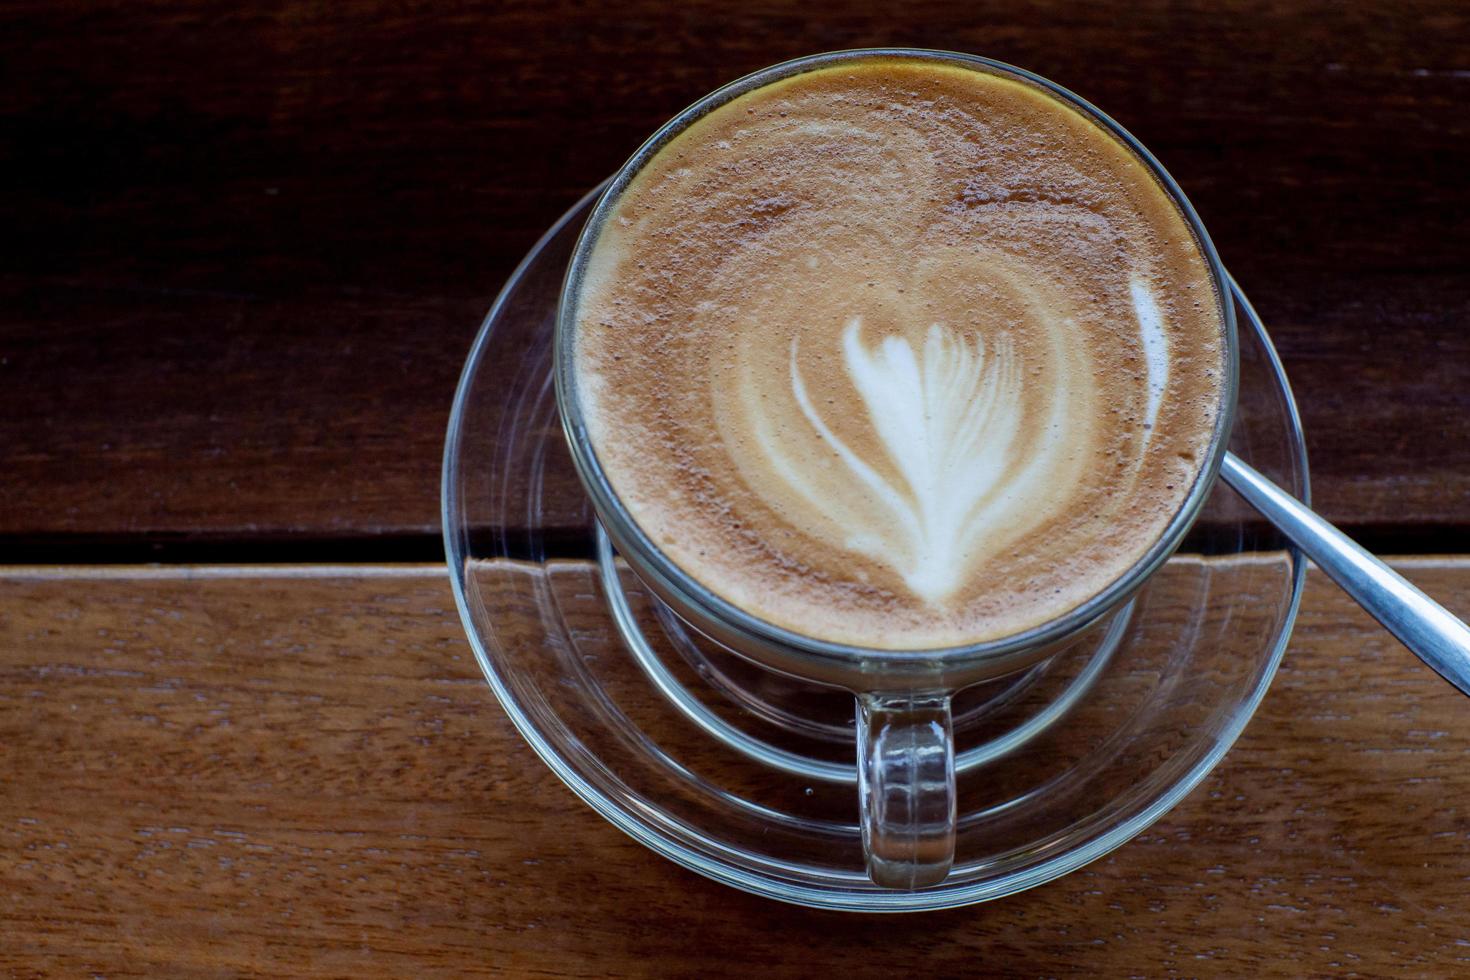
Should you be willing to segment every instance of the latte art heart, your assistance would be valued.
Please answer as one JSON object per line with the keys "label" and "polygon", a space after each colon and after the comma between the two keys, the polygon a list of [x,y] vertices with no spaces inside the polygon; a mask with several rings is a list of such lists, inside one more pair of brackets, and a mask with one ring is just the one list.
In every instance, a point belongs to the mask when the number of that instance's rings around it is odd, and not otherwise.
{"label": "latte art heart", "polygon": [[969,69],[886,56],[798,75],[746,94],[707,114],[660,150],[621,195],[598,233],[576,296],[575,390],[599,464],[631,517],[667,557],[710,591],[761,619],[815,638],[880,649],[924,649],[997,639],[1042,623],[1082,603],[1124,572],[1157,539],[1197,478],[1220,411],[1224,316],[1199,247],[1178,209],[1125,146],[1075,110],[1020,82]]}
{"label": "latte art heart", "polygon": [[[806,394],[793,349],[792,382],[804,414],[835,449],[854,477],[873,491],[891,518],[847,538],[847,546],[896,568],[916,595],[931,603],[944,600],[960,586],[975,537],[988,526],[980,505],[1006,489],[1004,477],[1015,458],[1013,446],[1019,431],[1019,373],[1011,345],[1002,338],[988,359],[983,338],[975,337],[973,348],[937,323],[930,326],[920,358],[905,339],[886,337],[875,354],[865,350],[860,337],[860,319],[854,318],[844,334],[845,365],[887,453],[903,477],[903,485],[890,484],[822,422]],[[848,478],[832,489],[839,493],[856,482]],[[787,464],[783,472],[800,476],[797,466]],[[815,504],[819,496],[803,487],[806,497]]]}
{"label": "latte art heart", "polygon": [[[929,329],[919,356],[907,340],[888,336],[874,353],[866,349],[860,337],[861,318],[853,318],[843,335],[844,363],[887,456],[900,473],[902,482],[887,479],[824,422],[808,396],[797,359],[797,340],[792,342],[791,385],[804,415],[846,466],[822,483],[799,461],[785,457],[785,445],[774,439],[761,444],[778,473],[815,509],[830,505],[833,499],[862,488],[879,503],[885,518],[851,529],[843,544],[897,570],[915,594],[930,603],[943,601],[960,586],[976,540],[1019,489],[1005,478],[1015,465],[1020,424],[1020,372],[1011,343],[1001,337],[988,357],[983,337],[967,342],[936,322]],[[1024,476],[1044,475],[1054,453],[1055,440],[1031,458]]]}

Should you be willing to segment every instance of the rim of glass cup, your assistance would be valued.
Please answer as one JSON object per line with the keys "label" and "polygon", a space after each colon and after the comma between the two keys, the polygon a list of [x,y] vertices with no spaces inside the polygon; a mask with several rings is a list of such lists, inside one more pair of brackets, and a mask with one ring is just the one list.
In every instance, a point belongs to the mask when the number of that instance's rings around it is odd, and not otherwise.
{"label": "rim of glass cup", "polygon": [[[532,263],[573,218],[605,190],[605,183],[578,200],[535,244],[512,273],[486,315],[462,369],[448,423],[441,479],[441,522],[452,591],[471,649],[495,697],[522,737],[560,781],[602,817],[648,849],[706,878],[767,898],[804,907],[849,911],[899,913],[952,909],[1000,898],[1050,882],[1102,857],[1132,839],[1174,807],[1219,763],[1256,711],[1275,675],[1292,632],[1304,586],[1306,563],[1296,547],[1287,547],[1292,559],[1289,598],[1279,633],[1265,658],[1257,684],[1239,704],[1204,756],[1150,803],[1089,842],[1034,866],[987,882],[912,892],[853,889],[848,891],[776,878],[720,858],[730,850],[684,824],[676,827],[684,836],[649,822],[589,781],[541,732],[517,699],[492,657],[476,625],[467,588],[465,565],[467,542],[462,533],[463,503],[459,467],[460,441],[473,381],[492,339],[492,327]],[[1258,315],[1233,279],[1228,279],[1233,303],[1240,303],[1282,394],[1292,454],[1301,465],[1301,500],[1310,505],[1310,476],[1300,415],[1280,358]]]}
{"label": "rim of glass cup", "polygon": [[[1186,195],[1159,161],[1119,123],[1073,92],[1043,77],[1004,62],[966,53],[914,48],[864,48],[815,54],[773,65],[726,84],[678,113],[645,141],[603,189],[576,242],[560,294],[554,330],[553,369],[559,415],[577,471],[599,517],[620,549],[657,577],[661,585],[729,629],[765,644],[774,644],[809,662],[846,669],[855,663],[879,662],[898,671],[939,665],[952,670],[1004,660],[1026,650],[1061,642],[1098,620],[1150,577],[1180,545],[1215,484],[1237,407],[1239,346],[1231,282],[1203,225]],[[836,63],[894,56],[957,65],[1018,79],[1073,107],[1119,139],[1147,168],[1179,209],[1206,259],[1222,315],[1226,345],[1221,405],[1203,465],[1190,491],[1164,531],[1144,555],[1097,594],[1058,617],[1024,631],[981,643],[919,650],[892,650],[817,640],[758,618],[717,594],[667,557],[650,539],[624,505],[605,474],[586,429],[575,381],[571,337],[575,327],[575,297],[586,261],[603,225],[624,189],[657,152],[699,118],[746,93],[782,79]]]}

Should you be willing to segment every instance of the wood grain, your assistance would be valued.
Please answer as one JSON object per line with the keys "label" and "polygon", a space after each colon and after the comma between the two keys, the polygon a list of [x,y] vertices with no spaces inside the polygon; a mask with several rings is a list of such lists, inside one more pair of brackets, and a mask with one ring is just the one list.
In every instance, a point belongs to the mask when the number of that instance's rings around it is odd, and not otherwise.
{"label": "wood grain", "polygon": [[208,0],[121,5],[29,1],[0,9],[0,207],[13,234],[0,277],[0,536],[44,554],[48,541],[308,539],[431,534],[436,526],[438,460],[453,381],[485,308],[518,257],[562,210],[615,167],[658,122],[721,82],[789,56],[848,46],[901,43],[970,50],[1017,63],[1063,82],[1116,116],[1158,154],[1193,198],[1226,261],[1272,324],[1304,409],[1320,505],[1334,521],[1419,532],[1470,527],[1470,360],[1466,169],[1470,169],[1470,17],[1456,0],[1099,3],[838,2],[817,17],[798,3],[633,0],[616,8],[576,3],[319,4],[288,0],[244,6]]}
{"label": "wood grain", "polygon": [[[1421,667],[1315,572],[1284,669],[1248,731],[1218,770],[1168,817],[1113,855],[1051,885],[983,907],[931,915],[881,919],[804,911],[746,896],[688,873],[640,848],[577,802],[521,742],[490,696],[463,639],[445,579],[436,567],[12,569],[0,577],[0,973],[21,977],[49,975],[602,975],[801,976],[838,966],[845,974],[999,974],[1300,975],[1336,972],[1451,975],[1470,963],[1470,787],[1463,699]],[[1462,614],[1470,613],[1470,559],[1417,560],[1398,567]]]}

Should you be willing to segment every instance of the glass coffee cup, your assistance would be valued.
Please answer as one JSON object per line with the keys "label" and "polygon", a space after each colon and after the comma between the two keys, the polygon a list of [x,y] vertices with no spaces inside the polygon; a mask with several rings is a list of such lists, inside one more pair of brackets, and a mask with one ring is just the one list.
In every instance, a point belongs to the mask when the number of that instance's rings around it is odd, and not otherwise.
{"label": "glass coffee cup", "polygon": [[568,300],[581,286],[590,253],[622,193],[649,160],[692,123],[730,100],[800,73],[852,59],[895,56],[968,67],[1027,83],[1084,115],[1127,147],[1169,196],[1198,242],[1218,297],[1229,296],[1228,282],[1205,232],[1179,188],[1148,152],[1111,120],[1068,91],[1018,69],[968,55],[902,50],[838,52],[786,63],[734,82],[701,100],[661,128],[617,174],[589,219],[570,264],[557,321],[554,367],[559,409],[573,460],[601,524],[636,575],[683,620],[709,638],[758,666],[807,681],[843,688],[855,695],[859,805],[869,875],[879,886],[912,889],[941,882],[953,861],[956,802],[951,700],[959,689],[1022,669],[1085,640],[1107,623],[1180,544],[1214,483],[1234,412],[1237,352],[1233,306],[1221,301],[1224,355],[1220,408],[1194,483],[1142,556],[1094,596],[1044,623],[998,639],[966,645],[924,650],[899,650],[825,641],[762,620],[710,590],[664,553],[636,521],[608,477],[591,440],[574,376],[573,337],[577,326]]}

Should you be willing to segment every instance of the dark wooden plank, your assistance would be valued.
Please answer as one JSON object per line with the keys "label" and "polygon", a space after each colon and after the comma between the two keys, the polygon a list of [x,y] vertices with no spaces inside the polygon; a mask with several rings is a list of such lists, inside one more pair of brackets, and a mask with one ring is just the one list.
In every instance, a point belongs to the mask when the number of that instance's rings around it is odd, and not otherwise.
{"label": "dark wooden plank", "polygon": [[249,5],[178,1],[145,5],[11,2],[0,14],[0,208],[13,235],[0,276],[0,535],[14,538],[426,534],[435,530],[438,453],[455,375],[482,313],[517,259],[559,212],[610,171],[665,117],[722,81],[789,56],[845,46],[903,43],[979,51],[1061,80],[1112,113],[1154,149],[1194,198],[1225,258],[1274,327],[1304,407],[1322,508],[1338,522],[1405,527],[1470,523],[1470,360],[1466,169],[1470,169],[1470,23],[1456,0],[1390,2],[998,4],[848,2],[815,17],[801,4],[637,1],[614,10],[572,3]]}
{"label": "dark wooden plank", "polygon": [[[1218,770],[1170,815],[1114,854],[1053,884],[977,909],[887,919],[805,911],[744,895],[686,872],[642,849],[576,801],[523,744],[492,700],[460,633],[445,580],[436,569],[5,570],[0,582],[0,973],[29,975],[278,975],[538,973],[549,975],[808,976],[821,971],[890,976],[921,964],[930,975],[1308,975],[1349,970],[1370,974],[1451,975],[1467,968],[1470,774],[1463,702],[1315,573],[1283,671],[1246,734]],[[1470,560],[1419,560],[1399,567],[1459,612],[1470,613]]]}

